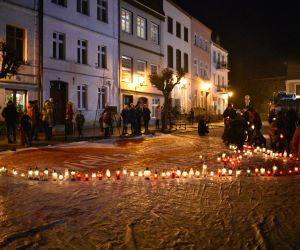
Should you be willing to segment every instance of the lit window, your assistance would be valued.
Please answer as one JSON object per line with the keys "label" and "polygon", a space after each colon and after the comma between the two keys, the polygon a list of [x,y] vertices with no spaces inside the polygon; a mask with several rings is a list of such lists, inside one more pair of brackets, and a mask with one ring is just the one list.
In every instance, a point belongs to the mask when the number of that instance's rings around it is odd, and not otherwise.
{"label": "lit window", "polygon": [[7,25],[6,28],[6,43],[15,53],[17,59],[21,62],[23,62],[25,58],[24,59],[25,51],[25,30],[13,26]]}
{"label": "lit window", "polygon": [[158,25],[151,22],[151,41],[156,44],[159,44],[159,27]]}
{"label": "lit window", "polygon": [[121,12],[121,27],[122,31],[124,31],[128,33],[132,33],[132,14],[131,12],[124,9],[122,9]]}
{"label": "lit window", "polygon": [[77,12],[79,12],[85,15],[89,15],[89,0],[77,0]]}
{"label": "lit window", "polygon": [[145,82],[146,74],[146,62],[141,60],[138,60],[137,63],[137,68],[138,82],[139,84],[143,84]]}
{"label": "lit window", "polygon": [[107,68],[107,50],[106,46],[98,46],[98,67],[103,68]]}
{"label": "lit window", "polygon": [[132,81],[132,58],[124,56],[122,56],[122,73],[121,71],[122,75],[122,82],[131,83]]}
{"label": "lit window", "polygon": [[65,58],[65,35],[61,33],[55,32],[53,34],[53,58],[64,60]]}
{"label": "lit window", "polygon": [[87,64],[87,41],[85,40],[78,40],[77,45],[77,62],[81,64]]}
{"label": "lit window", "polygon": [[107,0],[97,0],[97,20],[99,20],[106,23],[108,22],[108,15],[107,4]]}
{"label": "lit window", "polygon": [[78,109],[81,110],[86,110],[87,108],[87,86],[85,85],[80,85],[78,86],[77,87],[77,99]]}
{"label": "lit window", "polygon": [[139,38],[146,39],[146,19],[143,18],[139,16],[137,18],[137,35]]}
{"label": "lit window", "polygon": [[150,71],[151,75],[157,75],[158,73],[158,65],[152,64],[150,66]]}

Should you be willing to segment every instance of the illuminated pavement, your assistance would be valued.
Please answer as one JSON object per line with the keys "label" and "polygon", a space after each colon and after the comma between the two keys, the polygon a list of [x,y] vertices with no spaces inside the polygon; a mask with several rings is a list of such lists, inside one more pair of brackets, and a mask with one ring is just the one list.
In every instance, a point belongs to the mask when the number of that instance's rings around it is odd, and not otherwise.
{"label": "illuminated pavement", "polygon": [[[50,181],[46,182],[30,180],[20,177],[0,176],[0,249],[16,249],[20,248],[47,249],[51,248],[66,249],[297,249],[300,244],[300,217],[299,204],[300,184],[298,175],[279,177],[252,177],[240,176],[186,178],[147,180],[141,177],[129,177],[118,180],[114,178],[94,181]],[[184,168],[199,168],[203,165],[199,158],[200,153],[207,163],[209,171],[222,167],[215,159],[226,150],[220,140],[221,129],[213,129],[208,137],[198,137],[195,132],[179,134],[152,136],[127,140],[111,140],[92,143],[85,142],[69,144],[5,153],[1,154],[1,165],[5,164],[10,170],[14,168],[21,172],[26,172],[31,167],[54,169],[61,173],[66,168],[92,173],[93,171],[110,169],[112,173],[118,168],[126,168],[133,171],[144,170],[146,166],[160,173],[163,169]],[[261,159],[243,160],[242,168],[271,165]]]}

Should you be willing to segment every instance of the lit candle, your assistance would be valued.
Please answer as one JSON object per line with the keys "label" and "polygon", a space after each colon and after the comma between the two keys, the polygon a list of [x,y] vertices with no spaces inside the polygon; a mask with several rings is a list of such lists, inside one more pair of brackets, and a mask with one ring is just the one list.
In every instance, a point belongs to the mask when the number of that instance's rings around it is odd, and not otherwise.
{"label": "lit candle", "polygon": [[263,176],[264,176],[265,172],[265,168],[262,167],[260,170],[260,175]]}
{"label": "lit candle", "polygon": [[99,180],[102,180],[103,176],[103,173],[100,171],[98,171],[97,176]]}
{"label": "lit candle", "polygon": [[236,177],[239,177],[241,174],[241,169],[237,168],[236,171]]}
{"label": "lit candle", "polygon": [[222,170],[220,169],[218,169],[218,173],[219,177],[221,176],[222,172]]}
{"label": "lit candle", "polygon": [[116,179],[119,180],[120,178],[121,173],[119,169],[117,169],[116,172]]}
{"label": "lit candle", "polygon": [[292,169],[289,169],[288,172],[288,174],[291,174],[289,175],[293,174],[293,173]]}
{"label": "lit candle", "polygon": [[176,173],[176,177],[179,178],[181,175],[181,171],[179,167],[178,168]]}
{"label": "lit candle", "polygon": [[232,168],[229,168],[228,171],[228,175],[231,176],[232,176],[233,171]]}
{"label": "lit candle", "polygon": [[226,167],[224,166],[222,169],[222,176],[225,176],[227,171]]}
{"label": "lit candle", "polygon": [[49,172],[47,168],[45,168],[44,173],[43,180],[46,181],[48,180]]}
{"label": "lit candle", "polygon": [[215,176],[214,175],[214,171],[211,171],[210,174],[211,177]]}
{"label": "lit candle", "polygon": [[55,169],[54,171],[53,169],[52,176],[53,181],[56,181],[58,177],[58,175]]}
{"label": "lit candle", "polygon": [[109,169],[107,169],[106,172],[106,177],[109,178],[111,177],[111,174]]}
{"label": "lit candle", "polygon": [[275,165],[272,167],[273,171],[273,175],[276,175],[277,171],[277,169],[278,169],[276,165]]}
{"label": "lit candle", "polygon": [[201,171],[197,170],[195,172],[196,177],[200,178],[198,177],[200,177],[200,172]]}
{"label": "lit candle", "polygon": [[194,175],[194,171],[193,168],[190,168],[189,175],[191,177],[195,176]]}
{"label": "lit candle", "polygon": [[157,169],[154,174],[154,179],[158,179],[158,174]]}
{"label": "lit candle", "polygon": [[36,166],[34,173],[34,178],[35,180],[39,180],[39,171],[37,167]]}
{"label": "lit candle", "polygon": [[143,176],[143,172],[142,171],[138,171],[138,176],[141,177]]}
{"label": "lit candle", "polygon": [[33,172],[31,168],[28,170],[28,179],[33,179]]}
{"label": "lit candle", "polygon": [[85,175],[85,181],[89,181],[89,174],[87,172]]}
{"label": "lit candle", "polygon": [[77,175],[77,180],[80,181],[81,181],[81,178],[82,176],[80,172],[77,172],[76,177]]}
{"label": "lit candle", "polygon": [[74,181],[75,181],[75,177],[76,173],[73,169],[71,172],[71,180]]}
{"label": "lit candle", "polygon": [[17,170],[13,169],[12,172],[14,176],[17,176],[18,174]]}
{"label": "lit candle", "polygon": [[202,173],[205,178],[207,174],[207,166],[208,165],[204,164],[203,165]]}
{"label": "lit candle", "polygon": [[221,157],[217,157],[217,162],[221,162]]}
{"label": "lit candle", "polygon": [[93,172],[92,175],[92,179],[95,180],[97,178],[97,174]]}
{"label": "lit candle", "polygon": [[[172,175],[172,179],[173,178],[176,178],[175,177],[175,171],[173,169],[172,174],[171,173],[172,172],[168,171],[166,172],[166,176],[169,177]],[[174,172],[174,177],[173,176],[173,170]]]}
{"label": "lit candle", "polygon": [[64,170],[64,178],[67,179],[69,178],[69,172],[67,168]]}
{"label": "lit candle", "polygon": [[163,172],[162,171],[161,175],[163,179],[166,177],[166,173],[164,169]]}
{"label": "lit candle", "polygon": [[222,156],[222,158],[225,158],[226,157],[226,153],[223,153]]}
{"label": "lit candle", "polygon": [[61,172],[58,177],[61,182],[64,178],[63,174]]}
{"label": "lit candle", "polygon": [[267,175],[270,176],[271,174],[271,170],[268,169],[267,171]]}
{"label": "lit candle", "polygon": [[149,180],[151,175],[151,172],[149,168],[147,166],[146,169],[144,171],[144,175],[145,179]]}
{"label": "lit candle", "polygon": [[283,157],[287,157],[287,151],[284,151],[283,156]]}
{"label": "lit candle", "polygon": [[255,175],[257,176],[259,172],[259,169],[257,168],[255,168]]}
{"label": "lit candle", "polygon": [[188,175],[188,173],[186,169],[185,169],[182,174],[185,179]]}
{"label": "lit candle", "polygon": [[25,177],[25,174],[23,173],[21,173],[21,177]]}
{"label": "lit candle", "polygon": [[134,177],[134,171],[131,171],[130,174],[131,177]]}
{"label": "lit candle", "polygon": [[250,177],[251,175],[251,170],[249,168],[245,171],[247,172],[247,176]]}
{"label": "lit candle", "polygon": [[124,167],[123,171],[123,175],[126,176],[127,175],[127,171]]}
{"label": "lit candle", "polygon": [[296,175],[297,174],[299,173],[299,168],[298,167],[294,167],[294,171]]}

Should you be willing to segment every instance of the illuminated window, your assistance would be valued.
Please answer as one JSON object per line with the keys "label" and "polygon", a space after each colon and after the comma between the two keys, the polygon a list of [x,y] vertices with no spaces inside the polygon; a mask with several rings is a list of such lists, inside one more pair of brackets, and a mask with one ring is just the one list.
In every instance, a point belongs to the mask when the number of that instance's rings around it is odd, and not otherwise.
{"label": "illuminated window", "polygon": [[122,56],[122,73],[121,71],[122,75],[122,82],[129,83],[133,82],[132,81],[132,58],[124,56]]}
{"label": "illuminated window", "polygon": [[146,24],[146,19],[139,16],[137,18],[137,35],[139,38],[146,39],[146,29],[147,31]]}
{"label": "illuminated window", "polygon": [[121,12],[121,30],[128,33],[132,33],[132,14],[131,12],[124,9],[122,9]]}
{"label": "illuminated window", "polygon": [[156,44],[159,44],[159,27],[158,25],[151,22],[151,26],[150,30],[151,29],[150,31],[151,41]]}
{"label": "illuminated window", "polygon": [[150,71],[151,75],[157,75],[158,73],[158,65],[152,64],[150,66]]}
{"label": "illuminated window", "polygon": [[20,62],[24,62],[25,48],[25,30],[9,25],[7,25],[6,28],[6,43],[15,53],[16,57]]}
{"label": "illuminated window", "polygon": [[137,68],[138,82],[139,84],[143,84],[145,80],[146,76],[146,62],[141,60],[138,60],[137,63]]}

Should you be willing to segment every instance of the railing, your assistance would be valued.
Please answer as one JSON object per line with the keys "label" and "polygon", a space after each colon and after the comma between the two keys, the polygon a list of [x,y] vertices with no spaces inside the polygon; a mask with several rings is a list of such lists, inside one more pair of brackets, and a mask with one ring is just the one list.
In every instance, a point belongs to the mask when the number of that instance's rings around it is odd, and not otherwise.
{"label": "railing", "polygon": [[229,69],[228,64],[225,62],[217,62],[216,68],[219,69]]}

